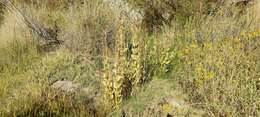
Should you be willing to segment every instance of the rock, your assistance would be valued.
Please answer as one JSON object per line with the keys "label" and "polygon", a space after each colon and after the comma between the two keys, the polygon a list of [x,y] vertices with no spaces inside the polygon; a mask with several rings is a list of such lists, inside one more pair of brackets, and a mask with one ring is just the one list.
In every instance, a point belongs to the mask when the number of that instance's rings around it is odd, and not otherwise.
{"label": "rock", "polygon": [[99,88],[95,87],[87,86],[89,87],[84,87],[79,83],[75,83],[71,81],[57,81],[51,85],[52,88],[58,90],[60,90],[66,92],[76,92],[76,93],[81,95],[82,96],[88,96],[86,97],[90,100],[95,100],[100,97],[101,97],[100,91]]}
{"label": "rock", "polygon": [[104,2],[108,4],[113,11],[114,9],[114,13],[118,13],[116,14],[121,15],[123,12],[126,16],[127,15],[128,20],[132,21],[130,22],[135,22],[140,20],[141,18],[142,20],[142,15],[140,14],[138,10],[135,10],[132,8],[127,4],[126,3],[124,0],[104,0]]}
{"label": "rock", "polygon": [[80,84],[78,83],[74,83],[71,81],[58,81],[54,83],[53,83],[51,87],[54,87],[52,88],[57,89],[68,92],[71,92],[75,91],[80,88]]}

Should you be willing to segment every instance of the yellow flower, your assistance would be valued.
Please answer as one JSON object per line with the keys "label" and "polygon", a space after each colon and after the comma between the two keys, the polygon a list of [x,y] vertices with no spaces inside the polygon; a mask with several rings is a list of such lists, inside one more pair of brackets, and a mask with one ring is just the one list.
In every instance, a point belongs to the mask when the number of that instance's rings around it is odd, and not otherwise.
{"label": "yellow flower", "polygon": [[192,65],[192,61],[188,60],[190,61],[187,61],[188,66],[189,65]]}
{"label": "yellow flower", "polygon": [[246,37],[246,33],[243,31],[239,34],[243,37]]}
{"label": "yellow flower", "polygon": [[215,73],[211,71],[209,72],[208,73],[207,69],[206,69],[201,65],[203,64],[198,64],[200,65],[197,65],[195,69],[195,73],[197,77],[197,79],[195,81],[198,86],[202,85],[204,82],[212,79],[215,77]]}
{"label": "yellow flower", "polygon": [[186,47],[183,51],[183,55],[188,55],[189,53],[189,49],[187,48]]}
{"label": "yellow flower", "polygon": [[169,104],[164,104],[162,108],[164,113],[172,113],[173,106]]}
{"label": "yellow flower", "polygon": [[235,44],[239,44],[241,39],[239,37],[235,37],[237,38],[234,38],[234,42]]}
{"label": "yellow flower", "polygon": [[258,32],[254,31],[256,32],[253,32],[252,34],[254,38],[258,36]]}
{"label": "yellow flower", "polygon": [[193,43],[192,45],[191,43],[191,48],[197,48],[198,47],[197,44]]}
{"label": "yellow flower", "polygon": [[205,79],[209,80],[213,78],[214,78],[215,74],[214,72],[210,72],[207,74],[207,78]]}
{"label": "yellow flower", "polygon": [[249,40],[254,37],[252,34],[248,33],[247,36],[247,38],[245,39]]}
{"label": "yellow flower", "polygon": [[212,49],[213,47],[212,43],[206,43],[205,46],[207,49]]}

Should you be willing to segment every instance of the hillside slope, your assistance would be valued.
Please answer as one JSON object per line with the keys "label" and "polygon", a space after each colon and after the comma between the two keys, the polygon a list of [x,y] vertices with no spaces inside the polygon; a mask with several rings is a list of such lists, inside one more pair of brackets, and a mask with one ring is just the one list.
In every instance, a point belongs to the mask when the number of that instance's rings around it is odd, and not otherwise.
{"label": "hillside slope", "polygon": [[[173,116],[182,117],[250,117],[260,117],[259,91],[260,87],[260,41],[259,2],[253,1],[243,6],[236,3],[203,0],[196,2],[190,0],[177,2],[169,0],[158,0],[153,4],[149,4],[144,0],[133,1],[125,0],[116,3],[110,0],[96,0],[54,1],[50,0],[42,1],[13,0],[11,4],[16,10],[5,8],[4,12],[0,14],[4,16],[0,26],[0,116],[21,117],[44,117],[49,116],[66,117],[70,116],[95,117],[169,117]],[[42,32],[52,35],[61,43],[49,43],[48,38],[41,36]],[[178,5],[178,9],[170,8]],[[26,15],[27,22],[23,19]],[[36,25],[40,28],[32,28]]]}

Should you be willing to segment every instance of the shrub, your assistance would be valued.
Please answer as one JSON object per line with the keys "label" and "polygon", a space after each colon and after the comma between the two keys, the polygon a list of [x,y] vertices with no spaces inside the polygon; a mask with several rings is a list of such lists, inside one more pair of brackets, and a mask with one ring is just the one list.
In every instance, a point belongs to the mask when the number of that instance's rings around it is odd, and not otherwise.
{"label": "shrub", "polygon": [[222,5],[221,1],[215,0],[198,0],[200,1],[194,0],[151,0],[153,1],[147,0],[125,0],[129,5],[140,10],[142,15],[143,15],[143,27],[149,32],[153,32],[157,30],[161,26],[165,24],[167,25],[171,25],[173,20],[174,21],[185,22],[190,18],[200,15],[208,15]]}
{"label": "shrub", "polygon": [[[179,82],[186,92],[188,92],[191,103],[195,103],[195,106],[201,108],[206,112],[206,116],[259,116],[259,106],[258,99],[259,96],[257,87],[259,74],[258,75],[259,67],[258,60],[259,54],[259,33],[258,29],[253,29],[253,31],[249,31],[251,26],[244,29],[240,22],[231,19],[226,22],[212,20],[208,25],[205,32],[201,28],[199,32],[193,32],[185,31],[182,38],[180,37],[176,37],[176,39],[182,42],[177,48],[179,48],[177,52],[182,65],[179,70],[174,73],[174,78],[178,78]],[[226,26],[219,26],[221,22]],[[234,28],[234,22],[238,23]],[[250,20],[243,20],[243,22],[247,22]]]}

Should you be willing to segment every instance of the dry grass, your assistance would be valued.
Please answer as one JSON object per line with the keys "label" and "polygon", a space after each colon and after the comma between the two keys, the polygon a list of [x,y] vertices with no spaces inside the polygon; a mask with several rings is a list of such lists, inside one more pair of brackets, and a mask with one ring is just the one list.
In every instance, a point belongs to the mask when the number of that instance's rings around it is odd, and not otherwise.
{"label": "dry grass", "polygon": [[[148,35],[143,30],[139,20],[140,14],[130,18],[128,13],[132,13],[129,9],[114,11],[118,7],[110,8],[109,4],[100,0],[88,0],[81,4],[75,3],[64,4],[56,6],[47,7],[48,2],[40,4],[27,2],[22,4],[17,0],[15,4],[31,17],[36,18],[44,27],[53,28],[56,24],[59,28],[58,38],[64,41],[63,45],[46,51],[50,46],[43,46],[42,42],[38,41],[39,36],[31,31],[18,20],[13,18],[10,14],[6,13],[4,22],[1,26],[0,33],[0,116],[102,116],[167,116],[210,116],[214,117],[245,116],[260,116],[259,91],[260,67],[259,63],[260,27],[257,13],[260,6],[249,7],[242,12],[238,8],[225,6],[213,15],[202,17],[199,14],[179,22],[172,21],[172,27],[167,26],[162,27],[160,32]],[[95,100],[88,100],[89,95],[77,92],[72,93],[62,92],[52,89],[49,85],[58,80],[67,80],[79,83],[99,94],[99,98]],[[174,100],[181,105],[177,109],[168,102]],[[117,108],[109,108],[115,106]]]}

